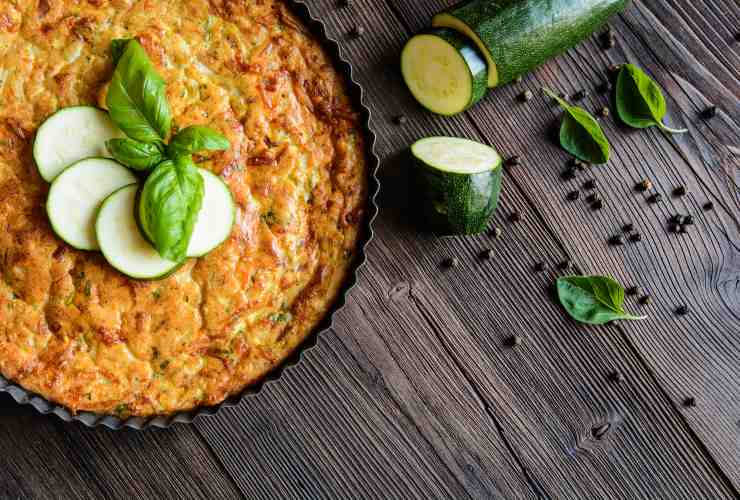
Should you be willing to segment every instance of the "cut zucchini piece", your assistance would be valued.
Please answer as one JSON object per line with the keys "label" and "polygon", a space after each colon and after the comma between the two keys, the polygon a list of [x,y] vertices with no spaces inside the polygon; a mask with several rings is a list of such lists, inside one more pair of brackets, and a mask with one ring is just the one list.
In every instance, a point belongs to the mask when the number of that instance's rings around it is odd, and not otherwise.
{"label": "cut zucchini piece", "polygon": [[109,117],[108,113],[97,108],[86,106],[63,108],[51,116],[40,126],[35,139],[33,149],[33,156],[40,174],[47,182],[52,182],[64,169],[81,160],[94,157],[111,157],[105,145],[109,139],[125,137]]}
{"label": "cut zucchini piece", "polygon": [[420,104],[429,110],[440,115],[450,116],[465,111],[478,102],[487,93],[488,72],[487,65],[483,57],[475,47],[466,39],[453,30],[445,29],[435,29],[416,35],[409,40],[403,50],[401,58],[401,68],[404,79],[411,92]]}
{"label": "cut zucchini piece", "polygon": [[569,0],[469,0],[435,16],[432,22],[433,26],[454,29],[471,39],[483,53],[488,63],[489,88],[505,84],[541,65],[547,60],[568,50],[586,38],[606,22],[609,17],[623,10],[630,0],[580,0],[576,2]]}
{"label": "cut zucchini piece", "polygon": [[46,208],[51,225],[56,234],[67,243],[77,249],[90,251],[99,249],[95,231],[95,220],[101,204],[109,195],[124,186],[137,182],[136,176],[129,170],[113,160],[98,158],[92,158],[75,163],[55,179],[50,188]]}
{"label": "cut zucchini piece", "polygon": [[411,146],[411,152],[415,160],[414,184],[415,192],[423,222],[435,232],[442,235],[461,234],[476,234],[486,230],[489,221],[497,206],[502,182],[502,161],[500,155],[491,147],[466,139],[443,137],[431,137],[419,141]]}
{"label": "cut zucchini piece", "polygon": [[229,188],[221,178],[207,170],[200,168],[199,170],[204,180],[205,193],[202,205],[192,237],[188,247],[188,257],[202,257],[221,245],[231,234],[235,221],[235,206],[232,194]]}
{"label": "cut zucchini piece", "polygon": [[144,239],[139,230],[134,214],[139,185],[133,184],[124,187],[110,195],[103,203],[98,214],[95,228],[102,253],[110,265],[122,273],[132,278],[142,280],[153,280],[166,278],[178,269],[183,264],[163,259],[152,245]]}

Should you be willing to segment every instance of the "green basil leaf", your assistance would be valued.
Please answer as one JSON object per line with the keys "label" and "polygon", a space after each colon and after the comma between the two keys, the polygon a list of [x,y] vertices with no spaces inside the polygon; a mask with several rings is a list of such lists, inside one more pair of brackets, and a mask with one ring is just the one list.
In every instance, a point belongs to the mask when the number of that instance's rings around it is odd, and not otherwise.
{"label": "green basil leaf", "polygon": [[208,127],[202,126],[190,126],[177,133],[170,143],[168,147],[169,154],[172,156],[197,153],[203,151],[227,150],[230,146],[230,142],[221,134],[217,131]]}
{"label": "green basil leaf", "polygon": [[135,40],[129,40],[115,70],[107,95],[107,105],[111,118],[127,136],[138,141],[147,143],[164,141],[170,133],[172,117],[171,112],[166,96],[166,83],[156,71],[142,46]]}
{"label": "green basil leaf", "polygon": [[570,316],[581,323],[598,325],[617,320],[641,320],[646,318],[632,315],[626,312],[623,307],[625,295],[625,290],[620,284],[611,278],[600,276],[571,276],[557,279],[557,289],[559,300]]}
{"label": "green basil leaf", "polygon": [[135,170],[146,171],[160,164],[164,159],[162,149],[158,144],[152,143],[144,143],[125,138],[127,139],[112,139],[106,142],[106,145],[113,158],[122,164]]}
{"label": "green basil leaf", "polygon": [[146,180],[141,192],[139,202],[139,218],[143,229],[163,258],[176,262],[182,261],[186,258],[187,250],[202,205],[204,193],[204,180],[190,157],[182,156],[172,161],[166,161],[157,166]]}
{"label": "green basil leaf", "polygon": [[598,122],[593,116],[583,109],[569,104],[548,89],[543,89],[546,94],[557,101],[560,106],[564,108],[565,112],[560,131],[560,143],[563,148],[578,159],[595,164],[602,164],[608,162],[610,155],[610,145]]}
{"label": "green basil leaf", "polygon": [[631,64],[625,64],[620,71],[617,81],[615,100],[618,115],[624,123],[634,128],[644,128],[656,126],[670,133],[685,133],[686,129],[677,130],[665,126],[662,121],[667,112],[665,99],[661,89],[652,79],[639,68]]}
{"label": "green basil leaf", "polygon": [[114,39],[111,43],[111,53],[113,58],[113,62],[114,66],[118,66],[117,65],[131,39]]}

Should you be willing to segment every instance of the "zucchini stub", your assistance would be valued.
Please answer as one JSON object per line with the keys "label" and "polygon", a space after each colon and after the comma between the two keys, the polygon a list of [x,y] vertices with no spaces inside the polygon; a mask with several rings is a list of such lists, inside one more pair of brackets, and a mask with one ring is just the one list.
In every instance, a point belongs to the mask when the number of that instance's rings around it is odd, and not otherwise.
{"label": "zucchini stub", "polygon": [[493,87],[505,84],[532,70],[549,59],[564,52],[581,42],[605,23],[609,17],[623,10],[630,0],[518,0],[468,0],[435,16],[432,22],[433,26],[453,29],[470,38],[484,54],[488,64],[488,86]]}
{"label": "zucchini stub", "polygon": [[488,69],[483,56],[471,42],[453,30],[445,29],[434,29],[416,35],[409,40],[402,51],[401,60],[401,68],[404,79],[411,92],[420,104],[429,110],[440,115],[450,116],[464,111],[477,103],[487,93]]}
{"label": "zucchini stub", "polygon": [[466,139],[443,137],[430,137],[418,141],[411,146],[411,153],[414,159],[414,187],[422,221],[434,232],[444,235],[462,234],[466,235],[479,233],[485,231],[489,221],[497,208],[502,179],[502,161],[500,155],[491,147]]}

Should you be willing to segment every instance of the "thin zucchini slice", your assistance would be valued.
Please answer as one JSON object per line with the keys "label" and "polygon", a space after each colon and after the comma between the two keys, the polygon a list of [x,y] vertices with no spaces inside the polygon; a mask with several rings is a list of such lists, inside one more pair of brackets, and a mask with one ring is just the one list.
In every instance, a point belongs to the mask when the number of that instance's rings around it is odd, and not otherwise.
{"label": "thin zucchini slice", "polygon": [[101,204],[110,194],[124,186],[137,182],[137,178],[131,171],[111,159],[93,158],[74,163],[55,179],[51,186],[47,200],[46,207],[52,228],[61,239],[77,249],[90,251],[99,249],[95,231],[95,220]]}
{"label": "thin zucchini slice", "polygon": [[204,180],[205,188],[203,203],[188,249],[188,257],[202,257],[221,245],[231,234],[235,221],[235,206],[231,190],[221,178],[207,170],[201,168],[199,170]]}
{"label": "thin zucchini slice", "polygon": [[497,206],[502,182],[502,161],[500,155],[491,147],[465,139],[445,137],[431,137],[419,141],[411,146],[411,152],[415,160],[415,192],[423,222],[436,232],[443,235],[460,234],[476,234],[486,230],[489,221]]}
{"label": "thin zucchini slice", "polygon": [[628,5],[628,0],[516,0],[467,0],[433,17],[432,26],[454,29],[471,39],[484,54],[489,68],[489,88],[503,85],[532,70],[547,60],[568,50],[583,40],[605,23],[610,16],[623,10]]}
{"label": "thin zucchini slice", "polygon": [[166,278],[178,269],[182,263],[174,262],[163,259],[152,245],[144,239],[139,230],[134,214],[139,185],[133,184],[124,187],[110,195],[103,203],[98,214],[95,228],[102,253],[110,265],[122,273],[132,278],[142,280],[154,280]]}
{"label": "thin zucchini slice", "polygon": [[404,80],[417,101],[429,110],[440,115],[451,116],[466,110],[478,102],[487,93],[488,72],[487,65],[482,55],[469,41],[451,29],[435,29],[416,35],[409,40],[403,50],[401,58],[401,67]]}
{"label": "thin zucchini slice", "polygon": [[78,106],[61,109],[51,116],[40,126],[35,139],[33,149],[33,156],[40,174],[47,182],[51,182],[66,168],[83,159],[95,157],[111,157],[106,146],[106,140],[125,137],[105,111],[90,106]]}

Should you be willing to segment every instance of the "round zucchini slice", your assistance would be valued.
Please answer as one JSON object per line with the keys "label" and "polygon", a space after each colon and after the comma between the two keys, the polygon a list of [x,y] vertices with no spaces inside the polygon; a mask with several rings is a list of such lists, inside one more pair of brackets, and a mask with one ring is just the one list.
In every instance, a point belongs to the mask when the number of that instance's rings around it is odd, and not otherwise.
{"label": "round zucchini slice", "polygon": [[101,204],[110,194],[124,186],[137,182],[136,176],[129,170],[113,160],[98,158],[92,158],[75,163],[55,179],[51,186],[47,200],[46,207],[51,226],[57,235],[67,243],[77,249],[91,251],[100,249],[95,233],[95,220]]}
{"label": "round zucchini slice", "polygon": [[65,169],[83,159],[95,157],[110,157],[109,153],[106,147],[106,140],[125,137],[110,118],[107,112],[97,108],[86,106],[77,106],[62,109],[53,114],[40,126],[35,139],[33,149],[33,154],[39,173],[47,182],[51,182]]}
{"label": "round zucchini slice", "polygon": [[141,234],[134,215],[139,184],[133,184],[124,187],[110,195],[103,203],[100,209],[95,226],[97,236],[102,253],[110,265],[122,273],[132,278],[142,280],[154,280],[167,278],[183,264],[163,259],[156,250]]}
{"label": "round zucchini slice", "polygon": [[411,38],[404,47],[401,58],[401,68],[404,79],[411,92],[419,103],[432,112],[446,116],[451,116],[462,112],[474,105],[486,94],[488,86],[488,69],[484,58],[475,46],[461,35],[450,29],[434,29],[419,34]]}
{"label": "round zucchini slice", "polygon": [[489,221],[497,208],[502,179],[502,161],[500,156],[493,148],[467,139],[444,137],[430,137],[419,141],[411,146],[411,152],[415,160],[415,194],[421,208],[420,214],[424,221],[434,232],[444,235],[462,234],[464,235],[475,234],[485,231]]}
{"label": "round zucchini slice", "polygon": [[205,190],[203,201],[188,249],[188,257],[202,257],[221,245],[231,234],[235,221],[235,205],[231,191],[224,181],[218,176],[205,169],[200,168],[199,171],[203,177]]}

